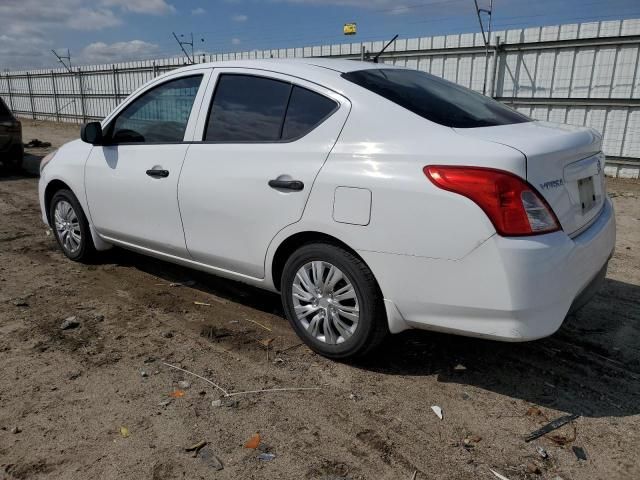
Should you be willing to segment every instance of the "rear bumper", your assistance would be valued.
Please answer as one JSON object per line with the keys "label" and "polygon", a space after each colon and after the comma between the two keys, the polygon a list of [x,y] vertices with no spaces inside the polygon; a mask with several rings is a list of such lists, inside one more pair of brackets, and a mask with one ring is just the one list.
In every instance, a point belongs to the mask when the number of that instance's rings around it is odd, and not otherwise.
{"label": "rear bumper", "polygon": [[574,300],[570,307],[568,314],[572,314],[579,310],[584,306],[596,295],[606,278],[608,263],[608,261],[591,281]]}
{"label": "rear bumper", "polygon": [[[601,281],[615,245],[615,220],[612,203],[608,198],[596,221],[585,231],[575,238],[570,238],[563,232],[525,238],[506,238],[494,235],[465,257],[456,261],[394,255],[363,251],[359,252],[376,275],[386,300],[393,303],[401,315],[406,327],[420,328],[509,341],[526,341],[540,338],[553,334],[561,325],[571,308],[578,308],[595,293],[594,285]],[[396,321],[389,327],[395,332],[402,330],[401,322]]]}

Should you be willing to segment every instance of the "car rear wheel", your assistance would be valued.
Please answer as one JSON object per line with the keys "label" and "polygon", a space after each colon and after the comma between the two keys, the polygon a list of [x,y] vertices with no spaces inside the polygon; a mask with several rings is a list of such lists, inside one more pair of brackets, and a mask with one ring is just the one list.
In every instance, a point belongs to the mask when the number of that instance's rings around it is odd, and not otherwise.
{"label": "car rear wheel", "polygon": [[80,262],[86,262],[94,255],[95,249],[86,217],[75,195],[70,190],[64,189],[55,193],[50,204],[50,219],[56,239],[64,254],[72,260]]}
{"label": "car rear wheel", "polygon": [[363,261],[348,251],[338,246],[325,243],[315,243],[302,246],[291,255],[285,265],[281,282],[281,293],[286,316],[299,337],[314,351],[329,358],[340,359],[365,356],[381,344],[388,333],[388,329],[382,296],[372,273]]}

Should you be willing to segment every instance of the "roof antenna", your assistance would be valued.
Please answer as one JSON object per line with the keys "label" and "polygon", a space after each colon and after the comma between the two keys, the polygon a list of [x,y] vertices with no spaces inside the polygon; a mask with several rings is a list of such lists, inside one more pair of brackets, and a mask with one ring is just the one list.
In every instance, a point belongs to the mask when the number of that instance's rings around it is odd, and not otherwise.
{"label": "roof antenna", "polygon": [[382,49],[382,50],[375,55],[372,60],[373,63],[379,63],[378,59],[385,50],[397,39],[399,35],[397,33]]}

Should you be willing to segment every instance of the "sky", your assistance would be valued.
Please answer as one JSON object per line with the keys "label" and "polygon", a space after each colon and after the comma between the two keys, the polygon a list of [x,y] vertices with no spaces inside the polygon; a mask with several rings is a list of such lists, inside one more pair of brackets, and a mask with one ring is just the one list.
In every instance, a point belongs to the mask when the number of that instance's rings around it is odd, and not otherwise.
{"label": "sky", "polygon": [[[388,39],[397,34],[404,38],[480,31],[473,0],[91,0],[0,0],[0,71],[59,66],[51,50],[64,54],[69,49],[73,65],[104,63],[174,56],[182,53],[171,32],[176,32],[180,39],[190,41],[193,32],[196,52],[216,53]],[[493,22],[496,30],[533,26],[630,18],[640,18],[640,0],[494,0]],[[358,35],[347,37],[343,35],[342,28],[345,22],[357,22]],[[490,0],[477,0],[481,7],[487,8]]]}

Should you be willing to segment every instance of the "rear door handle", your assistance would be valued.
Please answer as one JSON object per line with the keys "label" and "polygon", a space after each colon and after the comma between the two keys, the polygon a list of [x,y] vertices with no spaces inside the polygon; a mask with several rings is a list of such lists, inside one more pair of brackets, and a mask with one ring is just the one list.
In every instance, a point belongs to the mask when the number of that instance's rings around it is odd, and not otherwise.
{"label": "rear door handle", "polygon": [[160,169],[151,169],[146,171],[146,174],[151,177],[156,178],[165,178],[169,176],[169,172],[168,170]]}
{"label": "rear door handle", "polygon": [[296,180],[273,179],[268,182],[269,186],[275,189],[283,189],[295,191],[302,191],[304,188],[304,184],[302,181]]}

